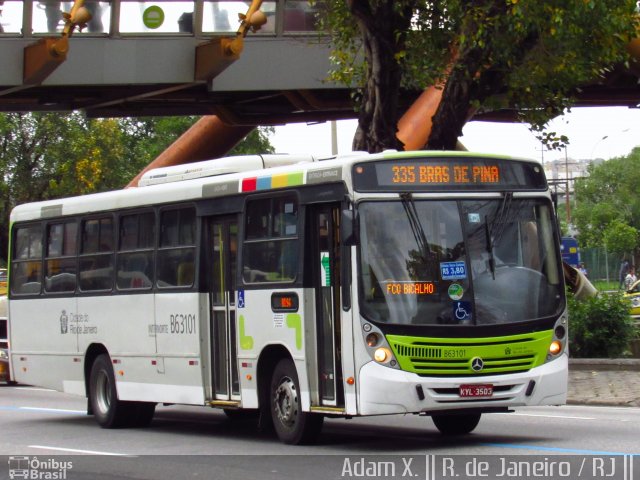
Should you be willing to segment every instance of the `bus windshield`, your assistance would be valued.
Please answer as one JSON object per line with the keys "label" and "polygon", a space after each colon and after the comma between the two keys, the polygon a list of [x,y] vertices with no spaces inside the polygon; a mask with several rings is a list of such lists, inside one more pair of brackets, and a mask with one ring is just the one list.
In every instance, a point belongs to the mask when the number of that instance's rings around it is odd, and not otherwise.
{"label": "bus windshield", "polygon": [[409,194],[401,194],[399,201],[364,201],[359,204],[360,243],[359,248],[359,280],[361,310],[364,317],[374,322],[421,325],[485,325],[523,322],[558,314],[563,304],[563,285],[559,261],[554,241],[555,233],[550,202],[545,199],[515,198],[509,192],[501,198],[466,200],[416,200]]}

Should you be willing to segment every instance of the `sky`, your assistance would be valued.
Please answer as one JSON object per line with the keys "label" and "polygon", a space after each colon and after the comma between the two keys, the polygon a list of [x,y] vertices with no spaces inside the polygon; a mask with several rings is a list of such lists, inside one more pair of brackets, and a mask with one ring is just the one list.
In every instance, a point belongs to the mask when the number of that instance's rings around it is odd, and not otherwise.
{"label": "sky", "polygon": [[[600,158],[607,159],[628,154],[636,146],[640,146],[640,108],[631,109],[624,107],[582,107],[573,109],[568,113],[551,121],[547,130],[569,136],[567,157],[577,160]],[[521,124],[472,121],[463,128],[463,135],[460,139],[469,151],[500,154],[534,159],[541,161],[564,159],[565,151],[542,151],[542,147],[526,124]],[[317,124],[289,124],[285,126],[276,127],[276,133],[270,139],[277,153],[309,153],[320,156],[329,156],[331,152],[331,135],[330,122]],[[343,154],[351,151],[351,145],[357,122],[353,120],[337,121],[338,154]]]}

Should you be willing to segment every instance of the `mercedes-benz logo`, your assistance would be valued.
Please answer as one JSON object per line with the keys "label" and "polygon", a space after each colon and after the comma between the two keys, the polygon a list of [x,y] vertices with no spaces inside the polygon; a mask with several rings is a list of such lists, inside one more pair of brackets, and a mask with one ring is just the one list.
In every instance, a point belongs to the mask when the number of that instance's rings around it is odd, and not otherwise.
{"label": "mercedes-benz logo", "polygon": [[480,372],[484,367],[484,363],[482,359],[479,357],[474,357],[471,361],[471,366],[472,370],[476,372]]}

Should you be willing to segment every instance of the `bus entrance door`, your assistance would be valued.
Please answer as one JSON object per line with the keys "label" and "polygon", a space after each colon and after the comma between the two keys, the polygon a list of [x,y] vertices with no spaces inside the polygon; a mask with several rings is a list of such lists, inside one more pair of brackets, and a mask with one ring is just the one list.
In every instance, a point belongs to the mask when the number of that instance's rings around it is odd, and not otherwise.
{"label": "bus entrance door", "polygon": [[324,205],[315,207],[312,214],[313,244],[313,250],[312,254],[316,303],[316,319],[318,382],[319,398],[321,405],[331,407],[342,407],[344,403],[344,393],[342,389],[342,373],[340,365],[340,327],[339,248],[338,223],[340,211],[338,207]]}
{"label": "bus entrance door", "polygon": [[213,401],[227,401],[231,404],[240,400],[240,394],[237,359],[236,334],[236,307],[235,302],[238,226],[236,218],[226,218],[216,219],[210,223],[209,237],[212,244],[212,284],[211,301],[212,308],[211,317],[211,362],[213,397]]}

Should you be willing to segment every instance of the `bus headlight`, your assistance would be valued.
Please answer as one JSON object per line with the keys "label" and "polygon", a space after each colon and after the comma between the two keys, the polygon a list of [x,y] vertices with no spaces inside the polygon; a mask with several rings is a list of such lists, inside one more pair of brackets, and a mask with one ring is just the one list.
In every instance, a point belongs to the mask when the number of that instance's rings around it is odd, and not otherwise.
{"label": "bus headlight", "polygon": [[554,340],[550,345],[549,349],[549,353],[554,356],[559,354],[562,350],[562,344],[559,340]]}
{"label": "bus headlight", "polygon": [[364,345],[369,356],[372,359],[377,363],[393,369],[401,369],[395,357],[391,347],[388,342],[383,332],[375,325],[369,322],[362,320],[362,330]]}
{"label": "bus headlight", "polygon": [[386,363],[391,357],[391,353],[388,349],[381,347],[383,348],[378,348],[374,353],[374,358],[377,362],[382,363]]}
{"label": "bus headlight", "polygon": [[552,340],[549,346],[547,354],[547,361],[555,360],[558,356],[567,350],[567,346],[568,334],[567,336],[568,319],[565,312],[558,320],[554,326]]}

